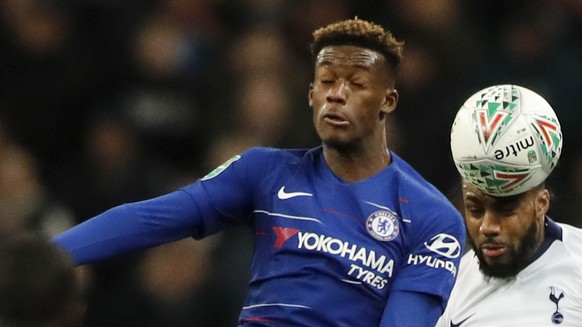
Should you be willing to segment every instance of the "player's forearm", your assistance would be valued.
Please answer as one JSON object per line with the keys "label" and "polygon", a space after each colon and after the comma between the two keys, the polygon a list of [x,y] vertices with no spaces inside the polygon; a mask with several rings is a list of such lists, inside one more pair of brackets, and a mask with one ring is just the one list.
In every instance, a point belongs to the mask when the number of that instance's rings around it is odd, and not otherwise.
{"label": "player's forearm", "polygon": [[[70,253],[74,260],[79,265],[107,258],[130,251],[178,240],[192,235],[195,229],[194,220],[190,217],[193,213],[184,210],[183,198],[178,197],[184,194],[177,193],[155,199],[118,206],[82,223],[55,237],[54,241]],[[176,205],[180,200],[182,207]]]}

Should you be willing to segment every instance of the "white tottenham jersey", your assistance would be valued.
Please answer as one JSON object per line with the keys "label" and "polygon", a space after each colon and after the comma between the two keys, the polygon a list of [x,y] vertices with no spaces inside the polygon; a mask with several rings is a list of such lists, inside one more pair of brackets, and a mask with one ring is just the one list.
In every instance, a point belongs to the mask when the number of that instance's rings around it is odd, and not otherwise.
{"label": "white tottenham jersey", "polygon": [[466,253],[461,261],[458,278],[445,311],[437,323],[436,327],[475,327],[531,326],[582,327],[582,230],[563,224],[558,224],[547,218],[548,227],[561,232],[542,255],[518,274],[515,279],[503,280],[492,278],[488,283],[480,272],[477,258],[472,250]]}

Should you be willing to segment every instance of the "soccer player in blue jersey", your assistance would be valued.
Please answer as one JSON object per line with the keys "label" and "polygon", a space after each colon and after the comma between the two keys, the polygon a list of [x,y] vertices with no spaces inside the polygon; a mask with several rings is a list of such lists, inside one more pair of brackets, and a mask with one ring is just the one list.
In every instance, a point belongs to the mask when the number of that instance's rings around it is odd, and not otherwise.
{"label": "soccer player in blue jersey", "polygon": [[313,123],[322,142],[321,146],[306,150],[285,150],[269,148],[254,148],[234,157],[201,179],[172,193],[156,198],[113,208],[57,236],[54,240],[70,253],[79,265],[110,257],[134,249],[148,247],[189,237],[199,239],[218,232],[230,224],[246,224],[253,230],[255,243],[248,295],[240,315],[239,326],[433,326],[443,311],[456,278],[458,263],[464,248],[465,232],[461,215],[445,196],[387,147],[386,123],[398,100],[395,82],[404,46],[380,26],[360,19],[354,19],[335,23],[315,31],[312,46],[315,71],[308,97],[313,113]]}

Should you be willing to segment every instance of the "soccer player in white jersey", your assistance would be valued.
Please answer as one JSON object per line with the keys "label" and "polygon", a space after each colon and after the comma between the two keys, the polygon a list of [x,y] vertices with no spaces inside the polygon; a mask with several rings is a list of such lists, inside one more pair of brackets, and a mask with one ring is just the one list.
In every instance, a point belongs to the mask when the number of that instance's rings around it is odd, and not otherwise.
{"label": "soccer player in white jersey", "polygon": [[[550,106],[542,97],[530,90],[514,85],[497,85],[485,89],[470,97],[459,111],[451,132],[451,147],[456,165],[462,177],[462,198],[470,249],[462,258],[456,283],[445,311],[437,323],[437,327],[582,326],[582,230],[554,221],[547,216],[551,201],[550,193],[545,185],[545,180],[556,165],[561,152],[562,138],[557,117]],[[510,151],[500,151],[509,147]]]}

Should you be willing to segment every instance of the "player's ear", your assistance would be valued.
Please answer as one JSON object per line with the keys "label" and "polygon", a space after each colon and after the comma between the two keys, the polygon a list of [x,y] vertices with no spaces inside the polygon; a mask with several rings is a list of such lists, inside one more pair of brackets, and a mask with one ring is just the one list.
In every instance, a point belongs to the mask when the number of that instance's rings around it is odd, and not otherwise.
{"label": "player's ear", "polygon": [[391,112],[395,110],[397,105],[399,96],[397,90],[391,87],[386,89],[385,95],[383,103],[381,107],[381,112],[385,113],[386,114]]}
{"label": "player's ear", "polygon": [[551,198],[550,193],[547,189],[544,188],[544,189],[540,191],[537,195],[535,200],[535,204],[536,216],[540,216],[543,217],[548,212],[550,205]]}
{"label": "player's ear", "polygon": [[313,89],[313,83],[310,83],[309,85],[308,100],[309,106],[312,107],[312,103]]}

